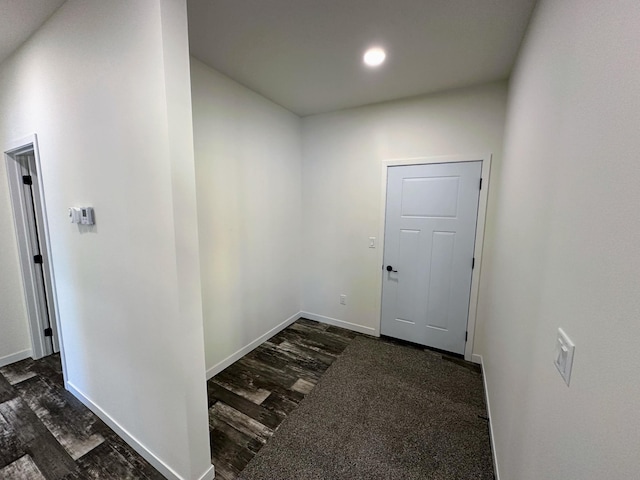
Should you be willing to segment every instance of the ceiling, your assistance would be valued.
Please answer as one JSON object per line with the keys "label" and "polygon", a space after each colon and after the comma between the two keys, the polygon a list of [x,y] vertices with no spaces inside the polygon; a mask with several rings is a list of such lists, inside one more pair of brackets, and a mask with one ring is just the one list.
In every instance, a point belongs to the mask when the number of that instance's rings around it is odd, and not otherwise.
{"label": "ceiling", "polygon": [[[536,0],[199,0],[188,0],[190,50],[193,56],[244,85],[301,116],[461,87],[508,78]],[[385,47],[388,61],[376,69],[366,68],[361,60],[365,49],[374,45]]]}
{"label": "ceiling", "polygon": [[36,31],[66,0],[0,0],[0,63],[6,59]]}

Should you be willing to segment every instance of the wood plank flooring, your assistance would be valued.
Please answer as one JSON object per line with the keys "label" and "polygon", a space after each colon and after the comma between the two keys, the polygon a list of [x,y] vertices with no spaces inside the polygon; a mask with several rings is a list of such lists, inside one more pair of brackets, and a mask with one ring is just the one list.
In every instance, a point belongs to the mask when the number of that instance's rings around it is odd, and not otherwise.
{"label": "wood plank flooring", "polygon": [[[134,451],[95,415],[64,389],[59,356],[55,355],[37,361],[29,359],[0,368],[0,480],[18,479],[49,480],[158,480],[165,478]],[[358,334],[354,332],[304,319],[299,320],[211,379],[207,382],[212,463],[216,466],[216,479],[234,480],[256,454],[269,440],[284,420],[315,386],[323,374]],[[443,355],[443,359],[458,362],[468,368],[478,368],[454,357]],[[380,339],[384,342],[399,343],[390,339]]]}
{"label": "wood plank flooring", "polygon": [[209,416],[212,462],[215,466],[217,479],[234,480],[255,455],[268,441],[288,414],[292,412],[316,384],[322,375],[358,334],[354,332],[304,319],[299,320],[208,381]]}
{"label": "wood plank flooring", "polygon": [[64,388],[59,354],[36,361],[29,359],[0,368],[0,480],[86,480],[90,479],[123,480],[159,480],[165,478],[133,450],[105,424]]}

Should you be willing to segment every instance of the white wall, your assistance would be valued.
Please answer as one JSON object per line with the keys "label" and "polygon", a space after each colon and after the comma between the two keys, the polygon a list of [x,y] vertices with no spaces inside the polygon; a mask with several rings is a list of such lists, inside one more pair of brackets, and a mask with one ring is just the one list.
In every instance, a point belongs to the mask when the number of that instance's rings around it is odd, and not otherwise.
{"label": "white wall", "polygon": [[[368,248],[368,236],[378,237],[381,224],[381,162],[388,159],[445,155],[493,153],[492,178],[499,172],[507,91],[505,83],[494,83],[473,88],[303,118],[303,311],[339,324],[373,334],[378,333],[380,320],[381,267],[378,250]],[[490,194],[487,222],[491,222],[491,213],[496,201]],[[339,305],[339,294],[347,294],[347,306]]]}
{"label": "white wall", "polygon": [[0,167],[0,217],[3,221],[0,231],[0,367],[32,353],[27,316],[15,234],[7,174],[3,157]]}
{"label": "white wall", "polygon": [[[511,85],[502,177],[494,186],[500,198],[495,227],[488,240],[493,244],[493,262],[483,265],[483,293],[480,308],[482,330],[476,344],[484,359],[501,480],[558,479],[574,480],[603,478],[620,480],[638,478],[640,439],[638,344],[640,337],[640,216],[637,209],[640,204],[640,135],[640,63],[637,50],[640,43],[640,4],[636,1],[603,2],[599,0],[542,0],[530,25]],[[562,327],[576,344],[571,385],[567,387],[554,366],[554,343],[558,327]]]}
{"label": "white wall", "polygon": [[[32,133],[38,134],[52,251],[52,264],[56,280],[68,387],[117,424],[141,450],[171,478],[198,479],[210,468],[196,217],[185,2],[180,0],[151,0],[91,2],[69,0],[16,54],[0,66],[0,146]],[[91,205],[96,209],[96,227],[84,232],[68,222],[66,208],[72,205]],[[14,264],[5,294],[21,290],[15,266],[16,246],[3,238],[2,266]],[[7,195],[2,193],[0,211],[3,237],[15,238]],[[9,302],[15,312],[22,309]]]}
{"label": "white wall", "polygon": [[0,367],[31,355],[31,342],[21,273],[20,269],[10,194],[4,155],[2,155],[0,170],[0,218],[2,222],[0,230]]}
{"label": "white wall", "polygon": [[207,366],[211,375],[227,364],[231,356],[288,319],[295,320],[300,309],[301,175],[301,161],[300,118],[192,58],[191,68],[200,242]]}

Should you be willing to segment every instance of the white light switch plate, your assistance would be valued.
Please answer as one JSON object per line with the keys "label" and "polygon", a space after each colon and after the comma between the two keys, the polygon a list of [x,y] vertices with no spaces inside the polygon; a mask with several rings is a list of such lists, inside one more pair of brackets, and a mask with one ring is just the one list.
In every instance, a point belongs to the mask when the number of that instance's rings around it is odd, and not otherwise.
{"label": "white light switch plate", "polygon": [[565,381],[566,384],[569,385],[575,348],[575,346],[563,330],[559,328],[556,342],[555,363],[556,367]]}

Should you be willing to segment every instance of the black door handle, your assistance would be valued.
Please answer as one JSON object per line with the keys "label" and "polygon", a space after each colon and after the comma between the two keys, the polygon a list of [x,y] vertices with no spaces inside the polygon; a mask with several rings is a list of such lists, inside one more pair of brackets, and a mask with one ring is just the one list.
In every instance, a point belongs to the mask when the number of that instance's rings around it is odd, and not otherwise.
{"label": "black door handle", "polygon": [[388,265],[386,268],[387,271],[390,272],[397,273],[397,270],[394,270],[392,266]]}

